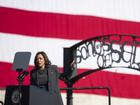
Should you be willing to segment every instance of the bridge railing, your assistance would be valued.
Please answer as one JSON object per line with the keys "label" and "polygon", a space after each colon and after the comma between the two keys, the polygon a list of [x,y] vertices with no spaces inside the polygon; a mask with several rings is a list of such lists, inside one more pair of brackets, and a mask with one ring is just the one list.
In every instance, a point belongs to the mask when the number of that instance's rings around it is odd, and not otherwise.
{"label": "bridge railing", "polygon": [[93,87],[80,87],[66,88],[61,88],[61,90],[87,90],[91,89],[89,90],[96,89],[102,89],[107,90],[108,98],[108,105],[111,105],[111,92],[109,87],[105,86],[95,86]]}

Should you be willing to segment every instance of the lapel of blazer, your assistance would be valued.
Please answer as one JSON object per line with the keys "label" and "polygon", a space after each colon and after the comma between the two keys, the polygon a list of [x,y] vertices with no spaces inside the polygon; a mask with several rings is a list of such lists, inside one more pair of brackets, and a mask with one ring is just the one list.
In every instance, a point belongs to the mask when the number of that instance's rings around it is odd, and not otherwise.
{"label": "lapel of blazer", "polygon": [[53,83],[52,79],[53,73],[52,66],[49,66],[48,71],[48,90],[51,94],[53,92],[52,81]]}

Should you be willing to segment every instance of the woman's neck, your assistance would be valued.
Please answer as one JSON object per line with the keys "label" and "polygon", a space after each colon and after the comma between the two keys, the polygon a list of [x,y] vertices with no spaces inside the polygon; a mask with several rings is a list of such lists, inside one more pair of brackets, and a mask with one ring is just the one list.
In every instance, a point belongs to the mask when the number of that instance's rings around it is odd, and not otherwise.
{"label": "woman's neck", "polygon": [[43,66],[38,69],[43,70],[45,69],[45,66]]}

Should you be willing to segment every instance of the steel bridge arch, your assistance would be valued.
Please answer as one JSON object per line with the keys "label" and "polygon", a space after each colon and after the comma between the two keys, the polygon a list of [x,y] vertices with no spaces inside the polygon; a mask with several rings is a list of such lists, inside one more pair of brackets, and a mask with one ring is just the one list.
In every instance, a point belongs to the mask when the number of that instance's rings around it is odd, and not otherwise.
{"label": "steel bridge arch", "polygon": [[[86,71],[82,73],[77,75],[76,73],[77,71],[77,66],[76,67],[72,67],[71,64],[73,61],[74,60],[76,60],[76,52],[78,47],[85,44],[89,44],[96,41],[101,42],[101,47],[106,44],[107,46],[107,43],[111,42],[111,44],[118,43],[116,44],[120,44],[121,48],[122,48],[126,45],[132,46],[133,47],[131,51],[127,53],[133,54],[135,56],[137,55],[132,53],[136,53],[136,47],[140,47],[140,36],[129,34],[109,34],[107,35],[103,35],[90,38],[82,41],[68,48],[64,48],[64,75],[66,79],[65,83],[69,89],[67,91],[67,105],[72,105],[72,93],[73,93],[71,88],[73,88],[73,84],[74,84],[78,81],[83,77],[95,72],[106,69],[115,68],[126,68],[135,70],[140,71],[140,62],[137,63],[138,68],[132,65],[124,66],[117,65],[119,66],[113,66],[111,65],[107,66],[103,66],[95,69],[89,70]],[[118,63],[121,61],[119,60],[115,62]],[[118,38],[118,40],[115,40],[115,38]],[[122,57],[122,54],[120,53],[121,56],[120,57]],[[127,63],[129,62],[127,61],[125,62]],[[124,58],[122,59],[125,61]],[[112,103],[108,104],[110,105]],[[111,47],[113,46],[112,44]],[[123,58],[119,58],[121,59]],[[76,64],[77,65],[77,61]],[[134,63],[136,63],[135,61]],[[134,52],[131,52],[132,51]]]}

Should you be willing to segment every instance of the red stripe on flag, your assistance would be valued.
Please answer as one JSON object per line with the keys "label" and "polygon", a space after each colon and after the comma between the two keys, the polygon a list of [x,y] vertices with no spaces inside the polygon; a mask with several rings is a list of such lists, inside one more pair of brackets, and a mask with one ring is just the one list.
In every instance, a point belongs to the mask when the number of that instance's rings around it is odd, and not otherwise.
{"label": "red stripe on flag", "polygon": [[[100,71],[96,72],[93,72],[95,73],[91,74],[77,82],[75,85],[75,87],[87,87],[92,86],[90,87],[95,86],[106,86],[110,88],[111,90],[111,96],[119,97],[132,98],[140,98],[140,94],[138,92],[140,88],[139,79],[140,81],[140,76],[136,75],[125,74],[109,72],[107,71]],[[91,95],[91,93],[107,95],[107,91],[103,90],[99,89],[101,90],[92,90],[74,91],[77,92],[90,93]],[[80,72],[82,72],[85,70],[80,70]]]}
{"label": "red stripe on flag", "polygon": [[15,9],[0,7],[0,15],[1,13],[0,20],[0,32],[10,33],[26,35],[30,36],[41,37],[49,37],[69,39],[76,39],[80,40],[81,39],[85,39],[100,35],[109,34],[133,34],[140,35],[140,23],[136,22],[124,21],[109,19],[92,16],[74,15],[70,15],[54,13],[41,12],[37,12],[27,11]]}
{"label": "red stripe on flag", "polygon": [[[138,92],[140,88],[139,79],[140,81],[140,76],[136,75],[123,74],[115,73],[104,71],[99,71],[85,77],[77,82],[74,86],[75,87],[82,87],[103,86],[107,86],[111,88],[111,96],[119,97],[132,98],[140,98],[140,94]],[[12,65],[12,64],[0,62],[0,66],[1,66],[0,70],[1,72],[0,81],[0,85],[4,87],[8,85],[16,85],[18,84],[16,79],[17,75],[17,73],[11,69]],[[95,90],[78,90],[74,92],[82,93],[97,94],[103,95],[107,95],[107,91]],[[29,75],[26,77],[25,78],[24,83],[25,85],[29,85]],[[66,87],[66,86],[61,80],[60,85],[60,87]],[[84,71],[83,69],[79,69],[79,73]],[[28,70],[31,70],[32,66],[31,68],[30,66]],[[61,67],[60,69],[62,69]]]}

